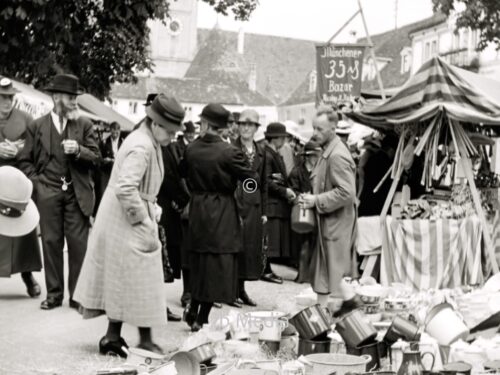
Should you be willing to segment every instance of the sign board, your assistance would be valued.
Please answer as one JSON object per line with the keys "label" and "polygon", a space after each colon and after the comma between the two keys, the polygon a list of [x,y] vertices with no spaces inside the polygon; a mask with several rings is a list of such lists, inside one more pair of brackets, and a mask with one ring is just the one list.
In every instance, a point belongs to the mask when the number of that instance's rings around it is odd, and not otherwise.
{"label": "sign board", "polygon": [[327,45],[316,45],[317,75],[316,105],[321,103],[335,105],[344,102],[350,102],[354,97],[360,97],[363,62],[366,46],[362,45],[348,44],[337,45],[331,44]]}

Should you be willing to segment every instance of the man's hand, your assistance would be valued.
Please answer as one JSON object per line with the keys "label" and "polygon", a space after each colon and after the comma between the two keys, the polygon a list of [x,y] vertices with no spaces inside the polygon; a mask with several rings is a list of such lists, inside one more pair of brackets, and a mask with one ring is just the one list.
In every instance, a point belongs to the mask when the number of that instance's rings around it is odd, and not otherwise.
{"label": "man's hand", "polygon": [[11,159],[15,158],[18,152],[18,150],[16,146],[11,143],[6,142],[2,142],[1,144],[0,142],[0,158],[5,159]]}
{"label": "man's hand", "polygon": [[316,196],[311,194],[305,193],[306,194],[301,194],[299,197],[299,202],[300,206],[307,209],[307,208],[311,208],[315,207],[316,197]]}
{"label": "man's hand", "polygon": [[264,226],[267,222],[268,221],[267,216],[263,215],[261,218],[262,219],[262,223]]}
{"label": "man's hand", "polygon": [[286,195],[288,200],[291,201],[295,200],[296,196],[295,192],[292,189],[288,188],[286,190]]}
{"label": "man's hand", "polygon": [[114,163],[114,159],[109,157],[107,157],[103,159],[104,163],[109,164],[110,164]]}
{"label": "man's hand", "polygon": [[157,223],[159,223],[161,219],[162,213],[162,207],[155,203],[155,219]]}
{"label": "man's hand", "polygon": [[64,140],[62,143],[65,155],[66,154],[75,155],[79,153],[80,148],[77,141],[67,139],[69,140]]}

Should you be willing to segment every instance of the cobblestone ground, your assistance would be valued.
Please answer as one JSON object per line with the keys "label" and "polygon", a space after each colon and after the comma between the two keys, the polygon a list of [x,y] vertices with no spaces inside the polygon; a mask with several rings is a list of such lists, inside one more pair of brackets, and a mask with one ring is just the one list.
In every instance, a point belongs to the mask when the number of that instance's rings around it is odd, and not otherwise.
{"label": "cobblestone ground", "polygon": [[[105,317],[84,321],[76,311],[68,307],[68,300],[64,301],[63,307],[50,311],[42,311],[39,306],[45,291],[39,299],[31,299],[26,295],[24,286],[18,274],[10,278],[0,278],[0,375],[88,375],[95,374],[96,370],[120,364],[120,360],[113,359],[97,354],[97,344],[105,331],[107,322]],[[258,302],[258,306],[252,310],[286,309],[287,304],[293,304],[293,297],[309,285],[290,282],[295,276],[295,272],[285,267],[274,266],[275,271],[286,279],[283,285],[272,284],[259,281],[247,283],[247,290],[250,296]],[[169,323],[166,328],[155,330],[154,336],[158,344],[167,352],[172,351],[181,346],[184,340],[189,334],[187,324],[182,323]],[[166,285],[166,296],[169,306],[174,312],[182,313],[179,299],[182,289],[182,283],[178,281]],[[138,337],[136,328],[124,325],[123,335],[132,347],[137,343]],[[36,272],[35,277],[43,287],[43,274]],[[224,306],[222,310],[214,310],[217,314],[227,312],[230,307]],[[251,311],[247,307],[242,311]]]}

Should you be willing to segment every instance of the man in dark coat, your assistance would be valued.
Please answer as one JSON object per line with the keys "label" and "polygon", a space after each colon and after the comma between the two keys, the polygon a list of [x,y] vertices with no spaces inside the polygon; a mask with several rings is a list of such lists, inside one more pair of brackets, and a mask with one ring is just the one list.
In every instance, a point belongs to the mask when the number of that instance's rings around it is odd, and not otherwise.
{"label": "man in dark coat", "polygon": [[194,141],[187,149],[180,169],[185,175],[191,195],[189,218],[189,233],[191,264],[191,303],[184,316],[192,331],[198,331],[204,323],[208,323],[209,314],[214,302],[231,303],[237,299],[238,277],[238,253],[241,248],[241,230],[236,201],[234,196],[238,181],[244,181],[250,178],[256,180],[256,174],[249,166],[242,152],[235,147],[221,140],[221,131],[227,128],[229,113],[221,104],[209,104],[203,110],[201,116],[201,132],[203,136]]}
{"label": "man in dark coat", "polygon": [[54,104],[54,108],[52,112],[34,121],[28,126],[25,146],[19,157],[19,166],[33,182],[35,187],[34,197],[41,215],[40,223],[44,258],[45,278],[47,290],[47,299],[41,303],[41,309],[48,310],[61,306],[64,295],[64,257],[63,253],[65,238],[68,246],[70,308],[78,308],[78,303],[72,299],[74,291],[86,251],[89,226],[89,218],[93,212],[95,200],[91,171],[101,156],[92,124],[88,119],[79,116],[76,98],[81,92],[78,77],[63,74],[55,76],[46,90],[51,93]]}
{"label": "man in dark coat", "polygon": [[[20,273],[23,280],[27,288],[27,292],[30,297],[38,297],[41,293],[41,288],[32,275],[32,271],[40,271],[42,267],[38,237],[35,229],[29,233],[18,237],[12,237],[0,235],[0,277],[9,277],[13,274]],[[14,103],[14,96],[17,92],[10,79],[4,77],[0,77],[0,166],[10,166],[17,167],[18,162],[17,158],[20,151],[24,146],[27,126],[33,119],[29,114],[13,107]]]}
{"label": "man in dark coat", "polygon": [[268,219],[266,231],[268,240],[267,262],[261,279],[269,282],[280,283],[284,282],[281,278],[274,274],[270,265],[269,258],[280,258],[285,259],[290,257],[290,222],[291,206],[290,204],[297,196],[289,186],[285,165],[283,159],[279,153],[280,148],[284,145],[287,136],[286,127],[280,123],[270,123],[266,129],[265,136],[268,143],[266,147],[266,168],[268,179],[268,196],[266,213]]}

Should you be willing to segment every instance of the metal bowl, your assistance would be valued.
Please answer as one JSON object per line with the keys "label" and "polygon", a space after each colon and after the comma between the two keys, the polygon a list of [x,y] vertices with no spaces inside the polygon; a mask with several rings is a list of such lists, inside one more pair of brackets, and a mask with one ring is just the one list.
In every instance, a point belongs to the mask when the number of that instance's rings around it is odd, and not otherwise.
{"label": "metal bowl", "polygon": [[209,363],[212,359],[216,357],[216,354],[213,348],[211,343],[207,343],[199,346],[189,351],[199,363]]}

